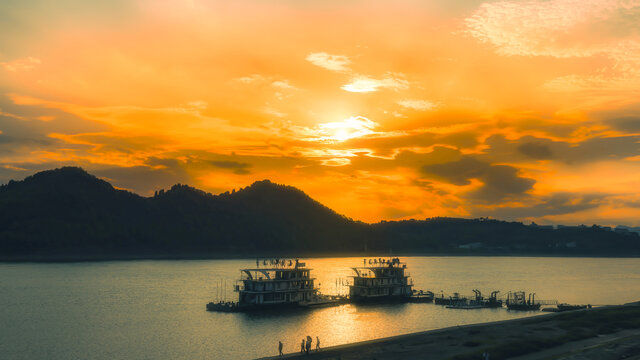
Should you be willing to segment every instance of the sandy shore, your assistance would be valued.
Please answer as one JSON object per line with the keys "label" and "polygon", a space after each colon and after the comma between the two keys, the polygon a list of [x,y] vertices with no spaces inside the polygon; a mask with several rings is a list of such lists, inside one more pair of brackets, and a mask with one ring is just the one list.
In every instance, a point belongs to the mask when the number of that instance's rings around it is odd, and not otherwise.
{"label": "sandy shore", "polygon": [[341,360],[364,359],[441,359],[462,360],[481,359],[483,351],[489,352],[491,360],[510,359],[528,360],[547,359],[618,359],[622,358],[640,360],[640,305],[636,304],[605,307],[562,313],[555,313],[529,318],[461,326],[398,336],[325,348],[318,352],[313,352],[308,355],[298,353],[286,355],[282,357],[268,357],[263,359],[337,359]]}

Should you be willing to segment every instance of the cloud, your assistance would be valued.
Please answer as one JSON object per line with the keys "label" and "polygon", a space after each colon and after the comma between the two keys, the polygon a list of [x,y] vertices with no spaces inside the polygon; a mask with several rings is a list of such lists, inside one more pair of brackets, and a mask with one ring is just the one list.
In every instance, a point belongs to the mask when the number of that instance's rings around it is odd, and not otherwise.
{"label": "cloud", "polygon": [[404,99],[397,102],[400,106],[411,109],[416,110],[423,111],[435,109],[438,105],[434,103],[426,100]]}
{"label": "cloud", "polygon": [[23,116],[17,115],[11,113],[5,112],[1,109],[0,110],[0,117],[6,117],[15,119],[20,120],[27,120],[27,118]]}
{"label": "cloud", "polygon": [[607,195],[599,194],[583,194],[562,192],[558,192],[536,198],[533,202],[522,206],[502,206],[489,209],[483,207],[473,208],[471,213],[477,216],[489,216],[501,219],[511,219],[538,218],[548,216],[570,214],[599,207],[605,203]]}
{"label": "cloud", "polygon": [[288,117],[287,116],[288,114],[271,107],[268,106],[263,108],[263,112],[270,115],[280,118]]}
{"label": "cloud", "polygon": [[[295,86],[290,83],[289,80],[274,80],[274,78],[270,76],[266,76],[257,74],[233,79],[236,81],[248,85],[258,85],[262,87],[269,86],[275,88],[275,92],[273,94],[277,100],[283,100],[292,96],[294,91],[300,90]],[[272,112],[271,114],[279,117],[283,117]]]}
{"label": "cloud", "polygon": [[166,159],[150,158],[147,165],[127,167],[112,167],[89,169],[91,173],[110,182],[115,186],[122,189],[126,189],[142,195],[152,195],[154,190],[169,188],[173,185],[179,183],[184,183],[189,184],[193,182],[193,178],[188,174],[184,163],[173,159]]}
{"label": "cloud", "polygon": [[272,86],[283,89],[292,90],[296,90],[298,89],[294,86],[290,84],[288,80],[280,80],[272,82]]}
{"label": "cloud", "polygon": [[40,59],[32,57],[25,57],[27,58],[17,59],[12,61],[6,62],[0,62],[0,66],[1,66],[7,71],[12,72],[27,71],[31,70],[42,63]]}
{"label": "cloud", "polygon": [[606,123],[620,130],[633,133],[637,133],[640,132],[640,117],[628,116],[630,117],[624,117],[611,119],[606,121]]}
{"label": "cloud", "polygon": [[233,161],[211,161],[210,163],[214,166],[218,168],[233,170],[234,173],[240,175],[245,175],[251,173],[248,169],[252,166],[250,164]]}
{"label": "cloud", "polygon": [[321,160],[321,164],[325,166],[332,166],[337,167],[349,165],[351,163],[350,159],[346,158],[332,158],[330,159],[325,159]]}
{"label": "cloud", "polygon": [[[499,53],[505,55],[515,55],[548,56],[563,58],[572,57],[587,57],[601,53],[611,53],[619,56],[624,44],[619,41],[628,34],[614,31],[608,37],[602,27],[604,22],[620,23],[619,18],[628,17],[637,19],[640,15],[637,10],[640,2],[633,0],[552,0],[550,1],[530,1],[524,2],[504,1],[482,4],[476,12],[465,20],[468,34],[482,41],[495,45]],[[624,21],[621,26],[625,26],[628,21]]]}
{"label": "cloud", "polygon": [[356,75],[352,78],[351,82],[342,86],[341,88],[346,91],[353,92],[373,92],[377,91],[381,88],[388,88],[396,91],[401,90],[405,90],[409,88],[409,82],[403,78],[403,75],[398,73],[388,73],[383,79],[377,79],[362,75]]}
{"label": "cloud", "polygon": [[335,122],[322,123],[313,128],[303,127],[297,127],[291,128],[302,137],[302,140],[307,141],[334,142],[340,142],[355,138],[359,138],[377,133],[373,129],[377,127],[377,123],[363,116],[354,116],[341,121]]}
{"label": "cloud", "polygon": [[547,145],[533,142],[527,142],[520,144],[517,148],[519,152],[529,157],[534,159],[539,160],[549,159],[553,157],[553,153]]}
{"label": "cloud", "polygon": [[[468,34],[482,42],[494,45],[498,54],[510,56],[541,56],[565,59],[572,58],[590,58],[596,67],[584,72],[564,75],[546,81],[543,88],[555,92],[581,92],[586,104],[592,106],[608,102],[619,102],[626,103],[636,101],[639,95],[640,75],[640,0],[555,0],[545,1],[535,0],[526,2],[502,1],[482,4],[476,12],[465,20]],[[601,60],[596,63],[596,57],[607,59],[607,63],[603,64]]]}
{"label": "cloud", "polygon": [[471,185],[473,179],[481,181],[482,185],[478,188],[465,194],[467,198],[489,203],[495,203],[510,199],[520,198],[528,191],[532,189],[536,181],[532,179],[519,176],[517,168],[506,165],[496,165],[481,161],[471,156],[463,156],[460,160],[451,162],[427,165],[423,166],[421,170],[424,175],[435,177],[454,185],[459,186]]}
{"label": "cloud", "polygon": [[346,72],[350,70],[348,66],[351,64],[351,60],[347,56],[341,55],[332,55],[325,52],[321,52],[317,53],[310,53],[305,59],[310,62],[314,65],[324,68],[328,70],[340,72]]}
{"label": "cloud", "polygon": [[490,161],[495,162],[507,160],[511,162],[524,161],[531,159],[538,160],[552,160],[570,165],[579,165],[599,161],[612,161],[640,155],[640,135],[613,136],[605,134],[596,134],[592,137],[579,141],[555,141],[547,138],[528,136],[524,136],[510,141],[502,135],[493,135],[485,140],[485,144],[489,146],[485,151],[484,157]]}
{"label": "cloud", "polygon": [[245,84],[249,84],[257,82],[260,82],[268,80],[268,79],[269,78],[259,74],[252,74],[252,75],[236,78],[234,80]]}
{"label": "cloud", "polygon": [[195,110],[204,110],[208,108],[209,104],[205,101],[199,100],[195,100],[197,101],[191,101],[187,103],[187,106]]}

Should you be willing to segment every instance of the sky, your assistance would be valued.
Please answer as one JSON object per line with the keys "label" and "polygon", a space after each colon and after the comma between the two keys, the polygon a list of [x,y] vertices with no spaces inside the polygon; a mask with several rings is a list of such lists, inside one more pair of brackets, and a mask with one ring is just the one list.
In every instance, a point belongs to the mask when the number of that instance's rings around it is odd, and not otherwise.
{"label": "sky", "polygon": [[297,187],[340,214],[365,222],[442,216],[485,217],[548,224],[640,225],[640,0],[539,0],[517,1],[441,0],[348,1],[316,0],[236,0],[232,1],[174,0],[5,0],[0,3],[0,183],[21,179],[38,171],[65,166],[79,166],[118,187],[146,196],[180,182],[214,193],[236,190],[262,179]]}

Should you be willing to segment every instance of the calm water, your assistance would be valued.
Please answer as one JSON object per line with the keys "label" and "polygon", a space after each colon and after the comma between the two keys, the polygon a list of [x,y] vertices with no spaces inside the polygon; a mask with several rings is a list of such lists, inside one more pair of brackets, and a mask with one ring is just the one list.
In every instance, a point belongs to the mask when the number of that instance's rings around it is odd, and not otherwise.
{"label": "calm water", "polygon": [[[286,352],[297,351],[301,340],[305,335],[319,336],[323,346],[327,346],[457,325],[527,316],[532,313],[509,312],[503,309],[453,310],[431,304],[417,304],[366,306],[345,305],[338,307],[286,313],[228,314],[205,312],[205,304],[217,296],[224,296],[225,279],[227,284],[226,297],[235,298],[230,288],[242,267],[255,267],[255,260],[214,260],[208,261],[140,261],[61,264],[0,264],[0,356],[4,359],[244,359],[276,354],[278,339],[284,342]],[[535,291],[539,299],[555,299],[570,303],[617,304],[640,300],[640,259],[576,258],[442,257],[404,257],[417,289],[471,294],[475,287],[487,293],[493,290],[520,290]],[[335,279],[350,276],[350,266],[362,265],[362,258],[328,258],[306,260],[325,294],[341,291]]]}

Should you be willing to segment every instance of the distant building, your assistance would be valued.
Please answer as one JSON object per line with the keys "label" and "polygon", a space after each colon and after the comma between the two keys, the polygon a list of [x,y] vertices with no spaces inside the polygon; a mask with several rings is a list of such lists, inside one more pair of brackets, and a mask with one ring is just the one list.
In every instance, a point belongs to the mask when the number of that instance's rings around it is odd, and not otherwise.
{"label": "distant building", "polygon": [[614,230],[617,233],[625,234],[629,233],[629,228],[626,228],[628,227],[618,225]]}
{"label": "distant building", "polygon": [[534,222],[531,222],[530,227],[534,227],[540,229],[544,229],[553,230],[554,228],[554,226],[552,225],[539,225]]}
{"label": "distant building", "polygon": [[622,225],[619,225],[615,227],[613,231],[615,231],[617,233],[630,235],[632,233],[640,234],[640,227],[630,227]]}
{"label": "distant building", "polygon": [[473,243],[464,244],[457,246],[461,249],[476,249],[484,247],[482,242],[475,242]]}
{"label": "distant building", "polygon": [[558,225],[557,224],[556,229],[582,229],[587,227],[587,226],[583,224],[581,225]]}

